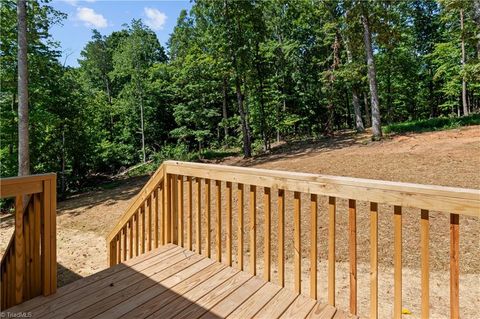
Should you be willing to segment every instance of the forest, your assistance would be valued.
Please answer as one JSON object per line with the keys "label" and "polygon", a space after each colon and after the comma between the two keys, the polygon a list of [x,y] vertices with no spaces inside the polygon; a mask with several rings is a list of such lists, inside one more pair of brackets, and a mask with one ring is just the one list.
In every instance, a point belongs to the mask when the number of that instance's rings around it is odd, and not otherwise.
{"label": "forest", "polygon": [[[28,117],[30,168],[31,173],[58,172],[61,193],[79,190],[89,177],[101,174],[115,174],[140,163],[158,163],[167,158],[187,160],[214,152],[238,151],[246,157],[269,151],[274,143],[287,139],[330,138],[339,130],[353,129],[363,133],[368,127],[374,141],[382,138],[382,126],[401,122],[440,118],[457,118],[477,113],[480,107],[480,0],[407,0],[403,1],[309,0],[195,0],[190,11],[182,11],[165,48],[161,45],[155,33],[140,20],[127,21],[122,30],[107,35],[92,29],[92,37],[82,50],[78,67],[68,67],[62,62],[59,44],[50,33],[51,27],[65,20],[67,16],[51,7],[48,1],[31,0],[26,3],[26,16],[28,55]],[[0,98],[1,127],[0,176],[5,177],[18,175],[19,117],[17,11],[16,1],[2,0],[0,25],[1,29],[0,60],[1,87]]]}

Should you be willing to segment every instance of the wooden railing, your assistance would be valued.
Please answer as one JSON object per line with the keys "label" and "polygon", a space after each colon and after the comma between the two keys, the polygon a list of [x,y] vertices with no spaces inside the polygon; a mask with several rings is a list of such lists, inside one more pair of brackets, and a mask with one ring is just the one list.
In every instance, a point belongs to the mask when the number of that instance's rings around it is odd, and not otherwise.
{"label": "wooden railing", "polygon": [[[370,318],[378,318],[378,226],[379,204],[393,205],[394,240],[393,244],[394,264],[394,318],[402,318],[402,207],[419,208],[421,264],[421,308],[422,318],[428,318],[430,313],[429,254],[429,211],[450,212],[450,312],[452,318],[459,318],[459,215],[480,217],[480,191],[476,190],[362,179],[216,165],[166,161],[155,173],[109,236],[108,245],[111,266],[166,243],[174,243],[210,257],[214,246],[216,260],[231,266],[234,260],[237,268],[243,271],[247,262],[249,272],[257,276],[257,238],[259,219],[263,227],[263,279],[272,282],[272,246],[277,247],[276,256],[278,284],[285,287],[286,275],[286,224],[293,225],[293,274],[294,290],[300,294],[302,286],[302,234],[310,232],[309,259],[309,276],[310,296],[317,300],[318,228],[318,216],[319,196],[327,196],[328,216],[328,229],[328,303],[335,306],[336,286],[335,272],[336,268],[336,232],[337,198],[348,199],[348,245],[350,270],[349,301],[350,313],[357,314],[358,289],[357,284],[357,201],[369,201],[370,221]],[[310,202],[308,229],[301,229],[302,194],[307,194]],[[272,244],[272,202],[275,197],[277,202],[276,242]],[[258,214],[257,192],[259,187],[263,188],[263,216]],[[248,227],[248,249],[244,245],[244,227]],[[293,192],[293,203],[289,203],[287,192]],[[286,216],[285,212],[287,207],[292,206],[293,213]],[[244,211],[246,201],[244,197],[248,197],[248,215]],[[213,203],[215,223],[211,223]],[[236,230],[231,227],[236,214]],[[234,231],[236,235],[236,248],[232,236]],[[248,224],[244,222],[244,216],[248,216]]]}
{"label": "wooden railing", "polygon": [[45,174],[22,177],[2,178],[0,184],[0,198],[14,198],[15,206],[14,221],[15,227],[14,232],[2,258],[0,266],[1,308],[5,309],[42,294],[47,295],[55,293],[57,285],[56,240],[56,174]]}

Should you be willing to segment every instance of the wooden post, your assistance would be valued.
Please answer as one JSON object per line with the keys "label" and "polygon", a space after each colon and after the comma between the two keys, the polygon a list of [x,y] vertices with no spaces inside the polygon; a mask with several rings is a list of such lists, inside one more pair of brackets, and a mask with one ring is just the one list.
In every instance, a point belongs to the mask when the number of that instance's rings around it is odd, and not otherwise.
{"label": "wooden post", "polygon": [[232,183],[227,181],[226,185],[227,191],[226,200],[227,198],[226,211],[226,225],[227,229],[226,230],[227,234],[226,241],[226,248],[227,262],[226,262],[228,266],[232,266]]}
{"label": "wooden post", "polygon": [[271,241],[270,237],[271,229],[271,193],[270,188],[264,188],[264,278],[266,281],[270,281],[271,273]]}
{"label": "wooden post", "polygon": [[328,210],[329,214],[328,239],[328,303],[333,306],[335,306],[335,229],[336,201],[335,197],[329,197],[329,206]]}
{"label": "wooden post", "polygon": [[310,248],[310,297],[313,299],[317,299],[317,221],[318,207],[317,194],[311,194],[310,205],[310,212],[311,216],[310,221],[310,233],[311,237],[310,242],[311,247]]}
{"label": "wooden post", "polygon": [[214,183],[216,183],[216,223],[217,221],[216,230],[216,260],[221,263],[222,257],[222,241],[221,243],[222,235],[222,231],[221,210],[222,206],[221,187],[221,181],[218,180]]}
{"label": "wooden post", "polygon": [[394,319],[401,319],[402,315],[402,211],[401,206],[394,206]]}
{"label": "wooden post", "polygon": [[201,217],[201,187],[201,180],[198,178],[196,178],[196,183],[197,187],[196,196],[197,209],[196,220],[196,250],[198,254],[202,254],[201,233],[202,224]]}
{"label": "wooden post", "polygon": [[250,272],[252,275],[256,275],[256,186],[251,184],[250,188],[249,209],[250,209],[249,220],[250,247]]}
{"label": "wooden post", "polygon": [[284,190],[280,189],[278,191],[278,200],[277,204],[278,216],[278,263],[279,281],[279,285],[283,288],[285,285],[285,275],[284,277],[285,271],[284,242],[285,228],[284,224],[285,214],[285,194]]}
{"label": "wooden post", "polygon": [[189,175],[187,178],[187,248],[188,250],[192,250],[192,214],[193,206],[192,208],[193,203],[192,194],[192,179]]}
{"label": "wooden post", "polygon": [[244,185],[239,183],[237,186],[238,190],[237,196],[238,203],[237,201],[238,209],[238,232],[237,230],[238,244],[237,254],[238,264],[238,269],[243,271],[244,267],[243,258],[243,231],[244,233],[243,226],[243,213],[244,191]]}
{"label": "wooden post", "polygon": [[183,227],[184,223],[183,217],[184,213],[183,207],[184,201],[183,180],[183,176],[179,175],[177,177],[177,202],[178,224],[178,242],[179,246],[184,247],[184,231]]}
{"label": "wooden post", "polygon": [[378,318],[378,204],[372,201],[370,204],[370,257],[370,261],[371,265],[370,270],[371,275],[370,282],[370,299],[371,305],[370,314],[370,318],[374,319]]}
{"label": "wooden post", "polygon": [[357,262],[356,239],[356,200],[349,200],[349,250],[350,272],[350,313],[357,315]]}
{"label": "wooden post", "polygon": [[206,233],[206,249],[207,257],[210,258],[211,256],[211,184],[209,179],[205,179],[205,201]]}
{"label": "wooden post", "polygon": [[295,292],[299,294],[301,293],[301,196],[300,192],[294,192],[294,251],[294,268],[295,278],[294,280]]}
{"label": "wooden post", "polygon": [[421,210],[421,220],[420,224],[421,240],[420,247],[421,245],[421,317],[425,319],[429,319],[429,210]]}
{"label": "wooden post", "polygon": [[459,318],[459,252],[459,214],[450,214],[450,318]]}

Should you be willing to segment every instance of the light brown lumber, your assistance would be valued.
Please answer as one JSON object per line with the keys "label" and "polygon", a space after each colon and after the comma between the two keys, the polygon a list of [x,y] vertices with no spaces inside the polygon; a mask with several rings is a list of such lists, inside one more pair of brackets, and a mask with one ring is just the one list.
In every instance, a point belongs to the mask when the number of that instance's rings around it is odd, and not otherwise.
{"label": "light brown lumber", "polygon": [[279,285],[284,288],[285,285],[285,254],[284,256],[285,248],[284,240],[285,236],[285,191],[280,189],[278,191],[277,209],[278,213],[278,228],[277,232],[278,240],[278,271]]}
{"label": "light brown lumber", "polygon": [[249,237],[250,255],[249,270],[252,275],[256,275],[256,185],[250,185],[249,200]]}
{"label": "light brown lumber", "polygon": [[[220,317],[225,318],[236,309],[252,295],[264,286],[264,281],[257,277],[253,277],[235,290],[233,292],[226,296],[205,314],[201,318],[205,319],[208,318],[212,319]],[[199,306],[203,306],[200,302]]]}
{"label": "light brown lumber", "polygon": [[201,232],[202,227],[202,223],[201,212],[202,214],[201,203],[202,199],[201,192],[202,187],[201,186],[201,180],[197,178],[196,181],[197,190],[196,193],[196,201],[197,205],[196,214],[196,242],[195,240],[196,251],[198,254],[202,254],[202,242],[201,244],[202,239]]}
{"label": "light brown lumber", "polygon": [[178,223],[178,242],[179,246],[184,247],[184,191],[183,176],[179,175],[177,177],[177,201]]}
{"label": "light brown lumber", "polygon": [[189,175],[187,178],[187,240],[187,248],[188,250],[192,250],[192,241],[193,236],[192,229],[193,219],[192,221],[193,216],[192,213],[193,209],[192,186],[192,179]]}
{"label": "light brown lumber", "polygon": [[264,191],[264,250],[264,275],[263,277],[265,281],[270,281],[271,275],[271,193],[270,188],[265,188]]}
{"label": "light brown lumber", "polygon": [[310,201],[310,247],[310,297],[313,299],[317,299],[317,238],[317,223],[318,205],[317,194],[311,194]]}
{"label": "light brown lumber", "polygon": [[370,318],[374,319],[378,318],[378,204],[374,202],[370,203]]}
{"label": "light brown lumber", "polygon": [[330,305],[317,303],[308,315],[307,318],[310,319],[329,319],[333,318],[337,311],[338,310],[334,307]]}
{"label": "light brown lumber", "polygon": [[394,206],[394,266],[394,319],[401,319],[402,315],[402,210],[401,206]]}
{"label": "light brown lumber", "polygon": [[280,318],[285,319],[289,318],[287,319],[305,318],[313,308],[316,304],[315,300],[312,299],[302,295],[298,295],[294,302],[287,309],[280,317]]}
{"label": "light brown lumber", "polygon": [[[191,305],[183,310],[175,316],[175,319],[189,319],[193,317],[200,317],[203,313],[205,317],[217,318],[215,315],[216,310],[221,311],[221,307],[225,307],[219,303],[227,297],[238,293],[242,289],[247,294],[252,285],[258,288],[263,284],[258,278],[254,279],[248,273],[240,272],[214,289]],[[211,309],[215,306],[218,309]]]}
{"label": "light brown lumber", "polygon": [[421,210],[420,232],[421,242],[420,240],[421,252],[421,317],[425,319],[429,319],[429,302],[430,304],[429,297],[429,257],[429,210]]}
{"label": "light brown lumber", "polygon": [[206,255],[209,259],[211,256],[211,184],[210,179],[205,179],[205,208],[206,230]]}
{"label": "light brown lumber", "polygon": [[459,318],[460,314],[459,313],[459,253],[459,214],[450,214],[450,318]]}
{"label": "light brown lumber", "polygon": [[216,189],[216,260],[221,263],[222,257],[222,204],[221,185],[221,181],[217,180],[215,183]]}
{"label": "light brown lumber", "polygon": [[350,313],[357,315],[357,252],[356,217],[356,201],[350,199],[349,202],[349,254],[350,276]]}
{"label": "light brown lumber", "polygon": [[287,289],[283,288],[255,315],[255,319],[266,319],[277,318],[282,315],[285,311],[293,302],[297,298],[297,294]]}
{"label": "light brown lumber", "polygon": [[294,195],[294,288],[296,293],[301,293],[301,215],[301,195],[299,192],[295,192]]}
{"label": "light brown lumber", "polygon": [[336,201],[335,197],[329,197],[328,216],[329,214],[328,227],[328,303],[333,306],[335,306],[335,237]]}
{"label": "light brown lumber", "polygon": [[265,285],[253,294],[246,301],[242,303],[231,313],[226,317],[231,319],[236,318],[253,318],[257,312],[261,310],[280,290],[282,288],[272,283],[267,282]]}
{"label": "light brown lumber", "polygon": [[237,210],[238,218],[238,222],[237,237],[238,241],[237,256],[237,263],[238,269],[243,271],[244,267],[243,258],[243,239],[244,231],[243,227],[244,193],[244,184],[238,184],[237,187],[238,188],[237,193],[237,198],[238,212]]}
{"label": "light brown lumber", "polygon": [[226,254],[227,258],[226,263],[228,266],[232,266],[232,183],[227,181],[226,185],[227,191],[226,200],[227,198],[226,209]]}

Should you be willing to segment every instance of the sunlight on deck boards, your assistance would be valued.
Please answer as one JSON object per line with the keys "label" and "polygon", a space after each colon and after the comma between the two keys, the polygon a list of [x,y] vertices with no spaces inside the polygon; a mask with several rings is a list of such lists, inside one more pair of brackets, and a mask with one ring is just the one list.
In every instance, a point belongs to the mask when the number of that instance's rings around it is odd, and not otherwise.
{"label": "sunlight on deck boards", "polygon": [[298,295],[293,292],[259,278],[225,265],[172,244],[168,244],[143,255],[67,285],[58,289],[56,294],[46,297],[40,296],[8,310],[8,312],[31,312],[32,318],[160,318],[328,318],[356,318],[330,306],[318,303],[314,300],[302,295]]}

